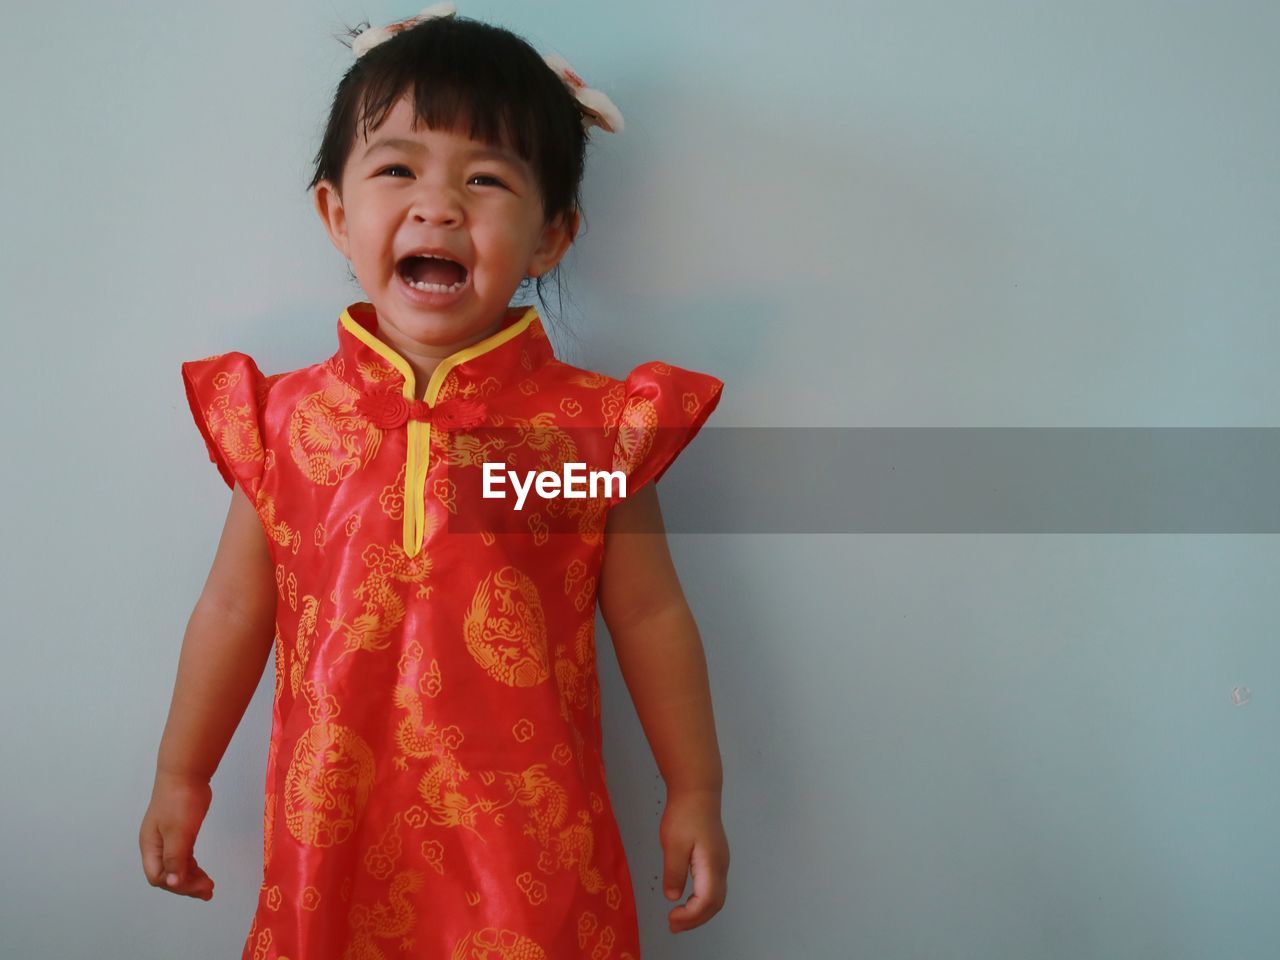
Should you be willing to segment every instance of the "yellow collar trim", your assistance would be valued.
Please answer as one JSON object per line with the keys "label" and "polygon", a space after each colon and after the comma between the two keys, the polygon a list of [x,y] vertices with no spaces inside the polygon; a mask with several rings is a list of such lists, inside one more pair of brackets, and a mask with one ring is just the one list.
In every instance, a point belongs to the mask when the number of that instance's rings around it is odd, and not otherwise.
{"label": "yellow collar trim", "polygon": [[[422,550],[425,530],[425,486],[429,463],[431,426],[429,422],[410,419],[407,423],[407,443],[403,519],[403,549],[407,556],[414,557]],[[450,355],[440,361],[431,374],[423,400],[433,405],[448,374],[454,367],[487,353],[524,333],[538,316],[536,308],[531,305],[517,321],[476,343]],[[346,330],[392,365],[403,377],[403,396],[408,400],[416,399],[416,386],[413,370],[405,359],[394,349],[364,327],[351,316],[348,308],[341,313],[340,322]]]}

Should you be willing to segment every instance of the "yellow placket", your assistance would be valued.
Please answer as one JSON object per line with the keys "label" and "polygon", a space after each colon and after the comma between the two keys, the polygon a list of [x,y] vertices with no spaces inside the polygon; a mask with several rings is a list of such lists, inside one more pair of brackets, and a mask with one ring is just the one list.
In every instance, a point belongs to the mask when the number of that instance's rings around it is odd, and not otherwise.
{"label": "yellow placket", "polygon": [[[403,519],[403,550],[408,557],[416,556],[422,550],[425,527],[425,486],[428,472],[431,431],[431,423],[410,418],[407,422],[407,440]],[[441,360],[432,373],[422,399],[433,408],[447,375],[457,365],[484,354],[524,332],[537,316],[536,309],[531,305],[518,321],[490,336]],[[407,401],[417,398],[413,369],[395,350],[367,330],[344,310],[340,319],[345,329],[393,365],[403,377],[402,394]]]}

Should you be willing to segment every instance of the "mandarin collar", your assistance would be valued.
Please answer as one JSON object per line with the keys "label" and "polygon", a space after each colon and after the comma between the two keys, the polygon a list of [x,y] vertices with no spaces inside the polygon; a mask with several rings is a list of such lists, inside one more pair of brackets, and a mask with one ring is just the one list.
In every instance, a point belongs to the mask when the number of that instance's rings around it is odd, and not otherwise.
{"label": "mandarin collar", "polygon": [[416,383],[412,367],[395,349],[379,337],[376,310],[370,302],[356,302],[343,309],[337,321],[338,350],[330,359],[330,366],[341,379],[362,392],[400,386],[404,398],[434,402],[450,379],[477,384],[496,382],[498,390],[506,390],[554,357],[554,351],[535,307],[531,305],[507,307],[500,329],[489,336],[442,359],[436,367],[427,384]]}

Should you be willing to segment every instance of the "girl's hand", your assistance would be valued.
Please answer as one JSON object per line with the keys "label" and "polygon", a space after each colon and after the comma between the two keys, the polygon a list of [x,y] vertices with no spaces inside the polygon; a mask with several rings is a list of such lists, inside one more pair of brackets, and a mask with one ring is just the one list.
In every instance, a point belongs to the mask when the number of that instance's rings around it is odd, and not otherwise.
{"label": "girl's hand", "polygon": [[197,777],[157,772],[150,803],[141,825],[139,840],[144,872],[150,884],[174,893],[205,900],[212,899],[214,882],[196,861],[193,851],[196,836],[210,805],[212,792],[209,783]]}
{"label": "girl's hand", "polygon": [[693,892],[686,902],[675,907],[669,914],[669,928],[674,933],[694,928],[706,922],[722,908],[727,892],[727,874],[730,856],[727,840],[720,816],[720,794],[718,790],[668,791],[668,799],[659,830],[664,856],[664,890],[669,900],[677,900],[683,894],[688,873],[693,870]]}

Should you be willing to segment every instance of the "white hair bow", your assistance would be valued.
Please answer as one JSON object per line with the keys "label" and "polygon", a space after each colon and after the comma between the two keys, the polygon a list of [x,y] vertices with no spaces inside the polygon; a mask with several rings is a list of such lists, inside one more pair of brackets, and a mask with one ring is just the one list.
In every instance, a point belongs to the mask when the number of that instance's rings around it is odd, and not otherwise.
{"label": "white hair bow", "polygon": [[[544,60],[566,85],[582,109],[584,127],[597,126],[612,134],[623,130],[622,114],[603,91],[589,87],[563,56],[555,53],[544,55]],[[430,19],[455,16],[457,7],[451,2],[440,2],[428,6],[414,16],[380,27],[364,30],[353,40],[351,48],[357,59],[379,44],[389,39],[397,33]]]}
{"label": "white hair bow", "polygon": [[544,55],[544,60],[568,86],[584,112],[584,127],[598,126],[610,133],[622,132],[623,120],[621,113],[604,92],[588,86],[582,78],[576,73],[563,56],[554,53]]}
{"label": "white hair bow", "polygon": [[450,17],[456,15],[456,6],[451,2],[440,2],[426,7],[416,15],[381,27],[371,28],[360,33],[353,41],[351,48],[357,59],[379,44],[389,39],[397,33],[414,26],[418,23],[439,17]]}

